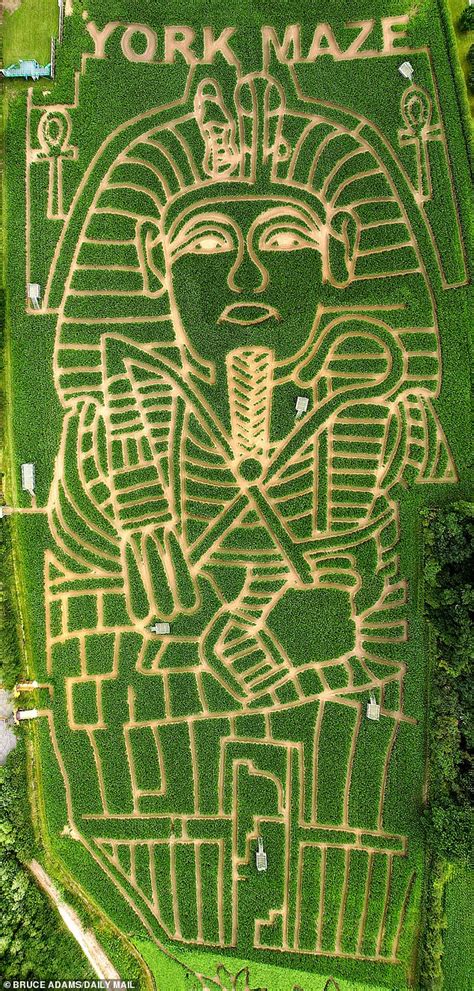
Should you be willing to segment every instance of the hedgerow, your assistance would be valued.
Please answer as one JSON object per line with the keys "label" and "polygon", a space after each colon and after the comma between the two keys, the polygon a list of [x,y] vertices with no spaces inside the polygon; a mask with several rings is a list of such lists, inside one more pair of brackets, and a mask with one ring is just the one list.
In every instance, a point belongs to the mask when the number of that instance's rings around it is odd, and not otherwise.
{"label": "hedgerow", "polygon": [[429,718],[429,746],[430,768],[429,801],[425,816],[429,848],[424,911],[424,928],[420,959],[420,987],[425,991],[440,991],[444,987],[443,968],[444,936],[446,928],[445,902],[446,886],[453,874],[454,867],[470,872],[472,845],[472,612],[473,503],[457,503],[442,510],[425,513],[425,608],[431,631],[432,663],[432,681]]}
{"label": "hedgerow", "polygon": [[74,939],[61,924],[49,901],[39,889],[25,865],[37,852],[29,815],[25,769],[27,756],[24,743],[20,740],[4,766],[0,768],[1,797],[0,818],[0,889],[2,901],[2,937],[0,943],[0,965],[3,979],[31,978],[44,971],[46,959],[48,978],[52,980],[63,977],[65,971],[78,975],[84,980],[93,978],[94,974]]}
{"label": "hedgerow", "polygon": [[[48,960],[48,977],[53,980],[63,975],[65,970],[80,975],[84,980],[94,976],[76,942],[63,926],[45,895],[40,891],[27,867],[31,859],[40,854],[32,826],[28,792],[27,769],[27,750],[25,741],[18,736],[15,748],[9,755],[5,764],[0,767],[0,895],[2,906],[2,929],[0,941],[0,967],[3,978],[29,978],[43,972],[45,954]],[[0,542],[2,627],[1,685],[10,690],[24,674],[24,669],[14,583],[10,527],[4,523]]]}
{"label": "hedgerow", "polygon": [[425,519],[425,609],[434,635],[433,654],[433,683],[430,719],[430,759],[432,767],[431,797],[427,819],[431,842],[438,853],[450,861],[470,857],[472,821],[470,811],[473,789],[472,749],[472,616],[474,605],[472,578],[474,540],[473,505],[460,503],[440,512],[432,511]]}

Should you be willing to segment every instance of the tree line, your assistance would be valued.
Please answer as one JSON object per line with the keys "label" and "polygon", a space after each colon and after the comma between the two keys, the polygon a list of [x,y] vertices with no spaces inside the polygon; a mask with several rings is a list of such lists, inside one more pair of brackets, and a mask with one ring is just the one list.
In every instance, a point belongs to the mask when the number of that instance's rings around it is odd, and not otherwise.
{"label": "tree line", "polygon": [[461,865],[470,870],[473,845],[473,813],[474,775],[473,771],[474,713],[473,663],[474,649],[474,504],[459,502],[446,508],[428,511],[425,521],[425,551],[424,572],[425,608],[431,643],[431,690],[429,720],[429,798],[425,816],[429,854],[428,879],[425,904],[425,929],[421,957],[420,986],[423,991],[439,991],[443,986],[443,935],[446,925],[444,905],[446,884],[452,875],[453,865]]}
{"label": "tree line", "polygon": [[[459,30],[463,33],[468,33],[474,31],[474,6],[468,5],[463,11],[459,19],[458,24]],[[469,68],[467,80],[469,89],[471,93],[474,93],[474,44],[472,44],[469,49],[467,55],[467,59]]]}

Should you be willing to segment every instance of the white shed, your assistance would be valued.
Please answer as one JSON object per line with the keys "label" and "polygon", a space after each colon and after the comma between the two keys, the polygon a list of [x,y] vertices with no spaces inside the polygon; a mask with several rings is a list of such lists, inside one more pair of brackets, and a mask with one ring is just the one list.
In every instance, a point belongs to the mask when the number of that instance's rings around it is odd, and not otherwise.
{"label": "white shed", "polygon": [[263,838],[259,836],[257,840],[256,863],[256,867],[258,872],[262,872],[267,870],[268,863],[267,862],[267,855],[263,847]]}
{"label": "white shed", "polygon": [[40,309],[41,297],[41,285],[34,283],[28,283],[28,297],[34,309]]}
{"label": "white shed", "polygon": [[162,622],[162,623],[157,622],[149,627],[150,632],[154,633],[158,635],[166,635],[170,634],[170,624]]}
{"label": "white shed", "polygon": [[404,61],[399,67],[399,72],[403,78],[407,79],[412,82],[414,74],[414,68],[412,64],[408,61]]}
{"label": "white shed", "polygon": [[297,396],[295,408],[296,410],[297,417],[299,417],[307,411],[309,403],[309,398],[304,396]]}
{"label": "white shed", "polygon": [[18,709],[15,714],[16,721],[23,721],[32,720],[38,717],[39,714],[36,708],[30,709]]}
{"label": "white shed", "polygon": [[27,492],[33,495],[35,491],[35,465],[32,463],[21,463],[21,482],[23,491]]}
{"label": "white shed", "polygon": [[370,694],[370,700],[367,704],[367,709],[366,713],[369,720],[375,721],[379,721],[380,717],[380,706],[377,702],[376,697],[373,693]]}

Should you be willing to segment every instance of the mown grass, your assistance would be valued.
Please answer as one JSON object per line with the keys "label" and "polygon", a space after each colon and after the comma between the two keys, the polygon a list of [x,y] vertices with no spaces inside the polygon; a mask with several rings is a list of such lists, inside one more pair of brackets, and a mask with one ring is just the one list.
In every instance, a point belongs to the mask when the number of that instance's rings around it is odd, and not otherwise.
{"label": "mown grass", "polygon": [[460,16],[467,5],[467,0],[449,0],[449,6],[455,30],[456,40],[461,66],[466,81],[467,93],[471,112],[474,116],[474,95],[467,86],[467,80],[470,68],[467,58],[467,54],[470,48],[474,43],[474,32],[463,32],[459,30],[458,24]]}
{"label": "mown grass", "polygon": [[58,9],[57,0],[23,0],[17,10],[12,13],[4,12],[3,21],[3,49],[4,65],[7,66],[21,59],[35,59],[43,65],[50,61],[50,55],[51,37],[57,35],[58,27]]}

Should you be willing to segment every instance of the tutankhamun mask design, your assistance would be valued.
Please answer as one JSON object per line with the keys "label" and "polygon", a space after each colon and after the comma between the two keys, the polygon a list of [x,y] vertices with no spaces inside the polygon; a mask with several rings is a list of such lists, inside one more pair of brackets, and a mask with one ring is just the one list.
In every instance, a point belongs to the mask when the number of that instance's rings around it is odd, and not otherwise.
{"label": "tutankhamun mask design", "polygon": [[[72,797],[70,815],[77,835],[153,932],[179,942],[340,954],[340,935],[331,949],[316,918],[312,940],[304,936],[302,890],[317,859],[319,873],[331,872],[333,849],[346,858],[348,878],[353,857],[364,853],[367,889],[379,869],[390,872],[385,911],[398,920],[389,939],[384,928],[376,946],[364,942],[363,906],[348,956],[395,961],[414,877],[404,838],[385,825],[385,787],[396,740],[411,720],[402,703],[408,633],[405,614],[407,590],[398,562],[398,501],[404,483],[454,480],[455,469],[432,403],[440,387],[440,348],[432,296],[412,220],[367,124],[334,106],[287,98],[279,82],[263,72],[240,79],[233,95],[206,77],[182,104],[134,120],[104,153],[95,187],[72,221],[76,234],[59,310],[54,373],[64,412],[63,436],[48,510],[54,546],[45,563],[50,671],[66,664],[69,675],[55,693],[55,720],[73,734],[89,788]],[[373,815],[358,820],[353,790],[366,701],[371,690],[381,703],[385,749],[373,773]],[[269,841],[269,862],[281,876],[281,899],[262,894],[257,916],[249,901],[252,842],[263,830]],[[345,783],[331,811],[317,769],[328,750]],[[57,298],[65,264],[52,273],[47,293]],[[157,622],[170,622],[171,635],[159,638],[149,628]],[[308,411],[295,419],[296,395],[308,397]],[[193,864],[191,890],[183,883],[184,862]],[[245,816],[237,803],[240,788],[246,788]],[[209,863],[219,891],[204,881]],[[112,771],[122,766],[119,790]],[[331,730],[339,718],[346,734]],[[195,906],[185,919],[184,900]]]}

